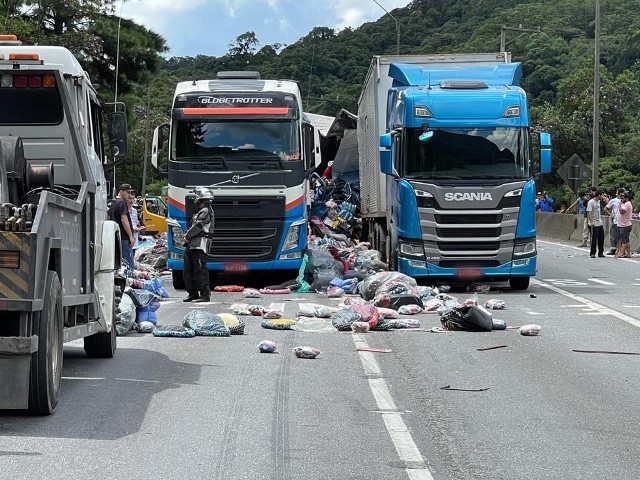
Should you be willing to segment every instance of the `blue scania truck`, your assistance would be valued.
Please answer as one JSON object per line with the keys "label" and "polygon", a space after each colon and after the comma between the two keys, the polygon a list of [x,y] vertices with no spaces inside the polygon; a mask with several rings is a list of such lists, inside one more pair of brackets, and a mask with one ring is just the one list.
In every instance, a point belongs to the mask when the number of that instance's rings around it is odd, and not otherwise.
{"label": "blue scania truck", "polygon": [[539,152],[534,163],[534,133],[530,125],[526,93],[518,86],[522,73],[521,63],[512,62],[509,53],[435,55],[377,56],[373,58],[358,105],[358,131],[361,209],[367,239],[383,254],[391,268],[417,279],[428,278],[434,283],[468,283],[482,281],[508,281],[513,290],[526,290],[536,271],[535,186],[533,172],[549,173],[551,166],[551,138],[547,132],[536,133]]}

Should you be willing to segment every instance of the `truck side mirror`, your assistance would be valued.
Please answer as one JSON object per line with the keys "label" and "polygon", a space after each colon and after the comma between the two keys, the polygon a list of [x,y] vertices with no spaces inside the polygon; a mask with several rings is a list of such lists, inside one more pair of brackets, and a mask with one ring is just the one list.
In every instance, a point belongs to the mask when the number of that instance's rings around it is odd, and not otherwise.
{"label": "truck side mirror", "polygon": [[541,173],[548,173],[551,171],[552,163],[551,140],[551,135],[546,132],[540,132],[540,169]]}
{"label": "truck side mirror", "polygon": [[[380,166],[381,172],[387,175],[395,175],[392,158],[391,151],[385,152],[380,152]],[[380,146],[388,150],[392,147],[391,133],[380,134]]]}
{"label": "truck side mirror", "polygon": [[161,153],[164,148],[164,144],[168,137],[167,133],[170,127],[168,123],[164,123],[154,129],[151,151],[151,162],[154,167],[163,173],[164,173],[159,166],[159,161],[162,158]]}
{"label": "truck side mirror", "polygon": [[122,158],[126,156],[127,152],[127,122],[126,113],[122,111],[109,112],[108,123],[110,147],[110,152],[113,157]]}

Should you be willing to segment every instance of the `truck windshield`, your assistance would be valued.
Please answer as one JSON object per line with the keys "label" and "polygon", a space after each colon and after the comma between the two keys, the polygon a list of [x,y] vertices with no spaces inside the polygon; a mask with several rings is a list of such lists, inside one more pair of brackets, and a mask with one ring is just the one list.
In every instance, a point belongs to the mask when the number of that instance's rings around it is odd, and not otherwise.
{"label": "truck windshield", "polygon": [[527,130],[522,128],[492,127],[487,128],[450,128],[434,129],[432,138],[420,140],[420,136],[424,133],[422,129],[409,129],[406,133],[405,151],[403,169],[406,177],[426,179],[460,179],[464,180],[483,179],[525,179],[529,177],[529,146]]}
{"label": "truck windshield", "polygon": [[298,124],[295,120],[277,121],[273,120],[249,121],[178,121],[174,131],[175,147],[173,158],[177,160],[184,160],[205,159],[214,157],[232,161],[250,161],[261,157],[266,158],[277,158],[282,161],[296,161],[301,159],[300,142],[298,131]]}

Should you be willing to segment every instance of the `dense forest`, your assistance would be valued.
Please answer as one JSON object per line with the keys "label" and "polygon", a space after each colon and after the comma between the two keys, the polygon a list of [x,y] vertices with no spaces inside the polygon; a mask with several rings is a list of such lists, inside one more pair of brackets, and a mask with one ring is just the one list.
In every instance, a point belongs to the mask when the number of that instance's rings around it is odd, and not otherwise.
{"label": "dense forest", "polygon": [[[335,30],[320,25],[291,45],[276,44],[262,45],[250,27],[235,39],[218,39],[230,42],[228,52],[220,57],[205,56],[164,58],[168,47],[163,37],[129,20],[115,17],[114,0],[0,0],[0,16],[4,32],[16,33],[25,43],[62,44],[76,53],[107,100],[114,98],[118,33],[120,29],[117,99],[127,104],[130,124],[130,151],[127,161],[118,168],[118,175],[140,188],[146,141],[154,127],[167,120],[176,81],[211,78],[220,70],[258,70],[264,77],[292,78],[301,83],[306,111],[334,116],[342,107],[357,114],[357,101],[373,54],[402,54],[492,52],[500,50],[501,35],[514,60],[522,62],[524,71],[522,86],[530,96],[532,125],[552,132],[554,145],[554,171],[575,153],[589,165],[592,155],[595,0],[414,0],[406,7],[390,11],[398,22],[400,40],[397,46],[395,21],[387,14],[356,29]],[[621,185],[640,192],[640,4],[640,0],[601,0],[601,52],[600,185],[610,191]],[[556,197],[556,204],[570,200],[572,194],[556,173],[541,176],[537,183]],[[158,192],[163,180],[150,168],[148,192]]]}

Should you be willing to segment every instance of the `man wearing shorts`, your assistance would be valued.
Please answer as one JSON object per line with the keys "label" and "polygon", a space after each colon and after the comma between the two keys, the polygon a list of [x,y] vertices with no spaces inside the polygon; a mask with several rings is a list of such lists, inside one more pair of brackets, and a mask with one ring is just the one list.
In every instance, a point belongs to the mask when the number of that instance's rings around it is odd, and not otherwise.
{"label": "man wearing shorts", "polygon": [[620,248],[616,254],[616,258],[622,257],[626,258],[630,257],[630,234],[632,227],[631,217],[633,209],[631,202],[628,199],[629,193],[625,191],[620,194],[620,202],[618,216],[618,229],[620,237]]}

